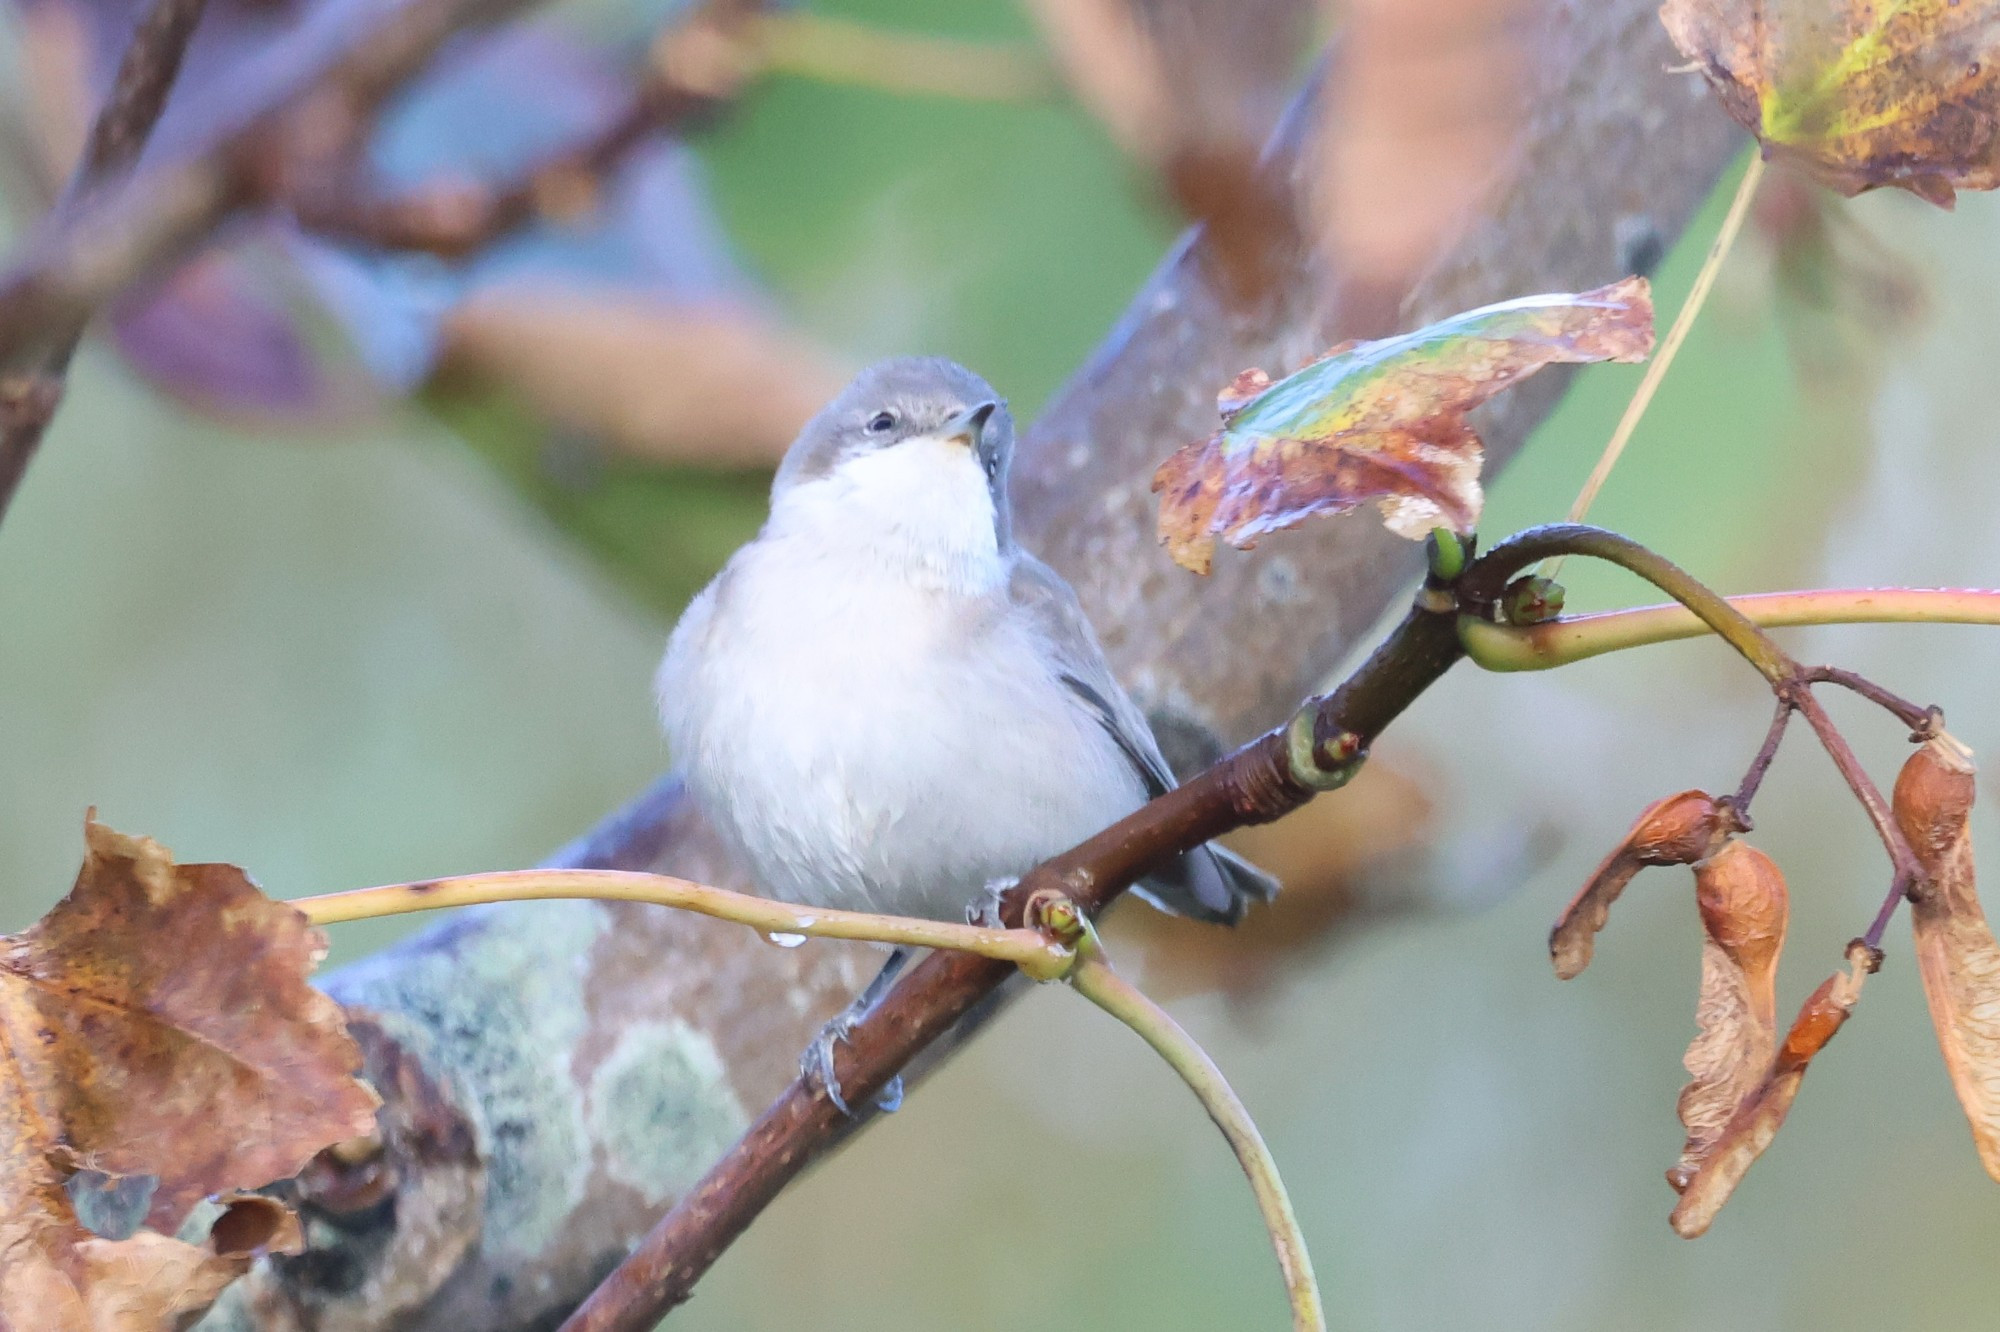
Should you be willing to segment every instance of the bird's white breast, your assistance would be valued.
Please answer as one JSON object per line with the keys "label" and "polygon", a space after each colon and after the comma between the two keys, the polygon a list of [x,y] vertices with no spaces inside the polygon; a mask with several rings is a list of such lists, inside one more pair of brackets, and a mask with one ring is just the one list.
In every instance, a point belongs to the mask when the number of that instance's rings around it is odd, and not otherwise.
{"label": "bird's white breast", "polygon": [[[690,789],[726,838],[742,853],[767,893],[803,902],[956,918],[991,878],[1017,874],[1135,808],[1144,798],[1138,779],[1103,728],[1058,681],[1032,629],[1007,597],[1008,560],[996,543],[990,509],[924,491],[923,476],[900,478],[887,465],[856,488],[820,481],[781,497],[763,535],[739,553],[678,626],[658,679],[662,717]],[[900,499],[918,508],[886,512],[887,499],[906,480]],[[967,465],[970,484],[984,486],[977,465]]]}

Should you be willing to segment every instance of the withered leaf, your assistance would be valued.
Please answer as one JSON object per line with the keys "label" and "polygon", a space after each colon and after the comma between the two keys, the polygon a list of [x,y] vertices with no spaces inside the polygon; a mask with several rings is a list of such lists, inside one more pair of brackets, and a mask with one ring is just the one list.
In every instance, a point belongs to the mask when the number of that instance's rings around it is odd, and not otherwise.
{"label": "withered leaf", "polygon": [[323,952],[321,938],[295,909],[265,898],[239,869],[224,865],[177,866],[158,843],[119,834],[92,821],[85,823],[88,853],[73,890],[33,927],[0,945],[0,1245],[0,1269],[24,1252],[56,1245],[68,1270],[81,1260],[61,1236],[83,1233],[61,1183],[64,1172],[84,1165],[110,1176],[156,1176],[148,1223],[170,1233],[201,1197],[287,1178],[324,1146],[372,1131],[377,1099],[354,1075],[361,1059],[337,1005],[307,984],[306,976]]}
{"label": "withered leaf", "polygon": [[1548,363],[1643,359],[1653,346],[1652,309],[1646,280],[1629,278],[1586,293],[1532,296],[1467,312],[1399,337],[1338,347],[1274,384],[1259,370],[1245,370],[1219,397],[1223,427],[1203,442],[1184,446],[1155,471],[1152,489],[1162,495],[1157,530],[1176,562],[1196,572],[1207,573],[1217,537],[1245,550],[1269,532],[1295,526],[1316,513],[1339,513],[1374,501],[1392,532],[1420,541],[1436,526],[1471,532],[1483,502],[1479,479],[1484,448],[1465,417],[1472,408]]}
{"label": "withered leaf", "polygon": [[1662,798],[1643,811],[1619,845],[1601,863],[1556,920],[1550,934],[1549,947],[1556,974],[1562,979],[1572,979],[1585,969],[1593,956],[1595,934],[1605,928],[1610,908],[1643,866],[1689,864],[1706,857],[1724,830],[1723,808],[1715,798],[1695,789]]}
{"label": "withered leaf", "polygon": [[1768,1075],[1740,1105],[1683,1192],[1669,1219],[1672,1226],[1683,1238],[1696,1238],[1705,1232],[1756,1159],[1768,1148],[1787,1116],[1811,1060],[1831,1039],[1849,1017],[1876,959],[1858,941],[1849,947],[1850,970],[1830,977],[1806,1000],[1776,1055]]}
{"label": "withered leaf", "polygon": [[1698,1033],[1683,1060],[1692,1079],[1679,1096],[1677,1112],[1688,1133],[1681,1158],[1667,1176],[1677,1189],[1684,1189],[1715,1146],[1740,1104],[1759,1086],[1770,1069],[1776,1045],[1775,978],[1788,920],[1788,894],[1782,874],[1766,854],[1741,841],[1732,839],[1694,867],[1697,902],[1705,933],[1697,1014]]}
{"label": "withered leaf", "polygon": [[0,1332],[151,1332],[187,1326],[263,1253],[301,1253],[304,1239],[295,1214],[271,1198],[241,1194],[229,1200],[210,1227],[207,1240],[200,1246],[148,1231],[117,1241],[94,1237],[73,1224],[45,1218],[22,1233],[0,1229],[11,1237],[0,1263]]}
{"label": "withered leaf", "polygon": [[1939,735],[1914,752],[1898,777],[1892,801],[1897,821],[1929,879],[1912,901],[1913,932],[1920,973],[1947,1070],[1970,1124],[1980,1158],[1988,1173],[2000,1181],[2000,949],[1977,896],[1969,819],[1976,786],[1972,753],[1949,735]]}
{"label": "withered leaf", "polygon": [[2000,182],[2000,4],[1986,0],[1666,0],[1661,19],[1680,51],[1699,63],[1730,114],[1759,138],[1768,156],[1797,163],[1818,180],[1848,195],[1882,185],[1900,186],[1949,208],[1956,189],[1990,189]]}

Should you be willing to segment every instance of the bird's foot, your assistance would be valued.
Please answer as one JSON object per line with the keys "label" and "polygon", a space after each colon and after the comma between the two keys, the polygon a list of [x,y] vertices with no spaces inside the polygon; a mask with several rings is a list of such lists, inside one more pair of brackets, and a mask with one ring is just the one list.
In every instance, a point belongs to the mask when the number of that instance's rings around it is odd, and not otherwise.
{"label": "bird's foot", "polygon": [[[849,1006],[827,1023],[802,1055],[800,1065],[802,1077],[823,1087],[833,1105],[850,1120],[862,1117],[846,1101],[834,1068],[834,1046],[848,1039],[852,1032],[879,1004],[910,956],[908,947],[895,948],[878,974]],[[900,1109],[903,1095],[902,1079],[897,1075],[876,1094],[874,1107],[885,1114]]]}
{"label": "bird's foot", "polygon": [[971,925],[994,929],[1005,928],[1000,906],[1004,895],[1018,884],[1018,878],[1002,877],[988,880],[980,894],[966,906],[966,921]]}

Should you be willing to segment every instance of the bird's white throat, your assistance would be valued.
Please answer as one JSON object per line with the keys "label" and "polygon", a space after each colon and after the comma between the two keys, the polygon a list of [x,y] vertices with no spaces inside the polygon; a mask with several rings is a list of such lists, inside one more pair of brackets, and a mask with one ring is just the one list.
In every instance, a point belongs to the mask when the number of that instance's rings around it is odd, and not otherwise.
{"label": "bird's white throat", "polygon": [[965,594],[989,592],[1004,582],[1008,571],[999,544],[992,494],[975,453],[961,442],[922,436],[844,459],[829,474],[789,487],[774,497],[767,534],[782,540],[802,540],[830,549],[844,547],[870,551],[882,568],[904,574],[916,585]]}

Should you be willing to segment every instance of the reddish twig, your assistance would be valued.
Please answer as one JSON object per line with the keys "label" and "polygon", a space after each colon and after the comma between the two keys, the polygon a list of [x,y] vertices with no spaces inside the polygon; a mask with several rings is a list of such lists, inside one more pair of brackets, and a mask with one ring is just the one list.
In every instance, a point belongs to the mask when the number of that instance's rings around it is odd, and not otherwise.
{"label": "reddish twig", "polygon": [[1780,696],[1775,715],[1764,740],[1730,803],[1740,827],[1745,831],[1749,830],[1749,806],[1775,757],[1793,710],[1791,699]]}
{"label": "reddish twig", "polygon": [[305,186],[285,201],[294,218],[309,231],[384,248],[427,252],[449,259],[461,258],[544,216],[571,216],[587,210],[607,173],[654,133],[685,130],[706,121],[726,103],[722,98],[647,82],[603,126],[574,145],[535,164],[510,183],[449,182],[428,186],[394,198],[379,198],[348,174]]}
{"label": "reddish twig", "polygon": [[[1307,701],[1289,725],[1265,734],[1129,817],[1026,875],[1002,900],[1002,922],[1019,926],[1026,903],[1039,892],[1056,892],[1094,913],[1159,863],[1235,828],[1276,819],[1347,778],[1379,732],[1462,656],[1449,597],[1442,605],[1421,603],[1348,681],[1330,695]],[[700,1277],[785,1185],[846,1131],[847,1122],[819,1085],[801,1079],[792,1084],[563,1325],[564,1332],[641,1332],[690,1295]],[[836,1050],[835,1072],[846,1098],[857,1105],[870,1101],[922,1050],[1013,974],[1009,966],[961,953],[937,953],[910,972]]]}
{"label": "reddish twig", "polygon": [[[155,0],[141,16],[124,52],[107,98],[96,118],[58,213],[67,212],[94,190],[135,163],[160,116],[207,0]],[[87,309],[50,323],[45,332],[46,345],[30,365],[10,371],[0,380],[0,519],[5,513],[62,400],[67,369],[87,322]]]}
{"label": "reddish twig", "polygon": [[736,97],[758,66],[763,0],[706,0],[660,37],[647,70],[622,107],[596,130],[503,183],[450,181],[385,199],[370,186],[352,154],[339,166],[315,171],[287,186],[280,201],[307,230],[385,248],[428,252],[446,258],[462,258],[542,216],[572,216],[590,208],[606,175],[655,133],[687,130],[707,122]]}
{"label": "reddish twig", "polygon": [[[1846,740],[1810,690],[1814,682],[1833,683],[1853,690],[1902,718],[1921,739],[1939,725],[1939,713],[1903,699],[1855,673],[1837,668],[1800,666],[1738,608],[1670,562],[1629,538],[1578,523],[1534,528],[1504,540],[1465,577],[1460,597],[1475,608],[1494,603],[1512,574],[1543,557],[1577,554],[1618,564],[1672,596],[1740,652],[1768,679],[1781,709],[1765,745],[1772,755],[1787,711],[1797,710],[1807,721],[1867,815],[1893,866],[1891,888],[1862,942],[1875,951],[1897,905],[1922,879],[1921,865],[1883,798]],[[1754,764],[1751,775],[1761,781],[1762,767]],[[1768,766],[1768,757],[1760,751],[1758,764]]]}
{"label": "reddish twig", "polygon": [[[283,193],[286,177],[344,156],[383,99],[423,69],[445,42],[460,32],[509,20],[538,0],[411,0],[389,12],[357,40],[282,88],[245,108],[201,145],[185,154],[91,190],[47,224],[0,280],[0,362],[17,358],[32,347],[54,345],[71,326],[80,327],[105,300],[189,253],[239,210]],[[17,387],[6,395],[16,414],[30,413],[48,395]],[[26,463],[25,453],[0,470],[0,505],[11,494]],[[125,143],[131,136],[110,135],[106,142]],[[163,4],[192,4],[194,0],[159,0]]]}

